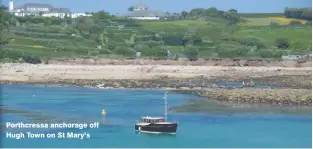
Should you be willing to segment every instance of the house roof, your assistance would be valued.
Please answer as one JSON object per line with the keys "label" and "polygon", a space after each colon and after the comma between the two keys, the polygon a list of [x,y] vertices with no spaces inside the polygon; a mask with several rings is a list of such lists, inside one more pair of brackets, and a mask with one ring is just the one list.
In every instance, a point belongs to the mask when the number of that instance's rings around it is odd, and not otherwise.
{"label": "house roof", "polygon": [[53,13],[67,13],[68,14],[72,12],[67,8],[53,8],[53,10],[52,8],[50,12]]}
{"label": "house roof", "polygon": [[29,7],[34,8],[47,8],[51,9],[54,7],[49,4],[34,3],[27,3],[23,5],[18,8],[25,8]]}
{"label": "house roof", "polygon": [[135,9],[139,9],[143,10],[148,9],[148,6],[146,4],[140,3],[136,5],[135,8]]}
{"label": "house roof", "polygon": [[126,14],[123,16],[130,17],[154,17],[156,16],[161,17],[166,16],[165,13],[162,12],[157,10],[141,10],[137,11],[134,11]]}
{"label": "house roof", "polygon": [[49,4],[33,3],[27,3],[23,5],[15,8],[15,10],[18,9],[24,9],[21,11],[26,11],[24,12],[29,11],[25,8],[48,8],[51,10],[48,12],[55,13],[69,13],[67,14],[71,13],[70,9],[66,8],[55,8],[51,5]]}

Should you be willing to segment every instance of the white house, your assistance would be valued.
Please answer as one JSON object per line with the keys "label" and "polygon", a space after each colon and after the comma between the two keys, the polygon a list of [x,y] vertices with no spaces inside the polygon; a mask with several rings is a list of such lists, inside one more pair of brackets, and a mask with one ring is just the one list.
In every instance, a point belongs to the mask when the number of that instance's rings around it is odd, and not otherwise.
{"label": "white house", "polygon": [[133,11],[126,14],[124,16],[131,19],[142,20],[160,20],[161,17],[165,17],[166,16],[165,13],[162,12],[157,10],[149,10],[149,7],[145,4],[142,3],[138,4],[134,7]]}
{"label": "white house", "polygon": [[135,6],[133,11],[137,11],[148,10],[149,8],[146,4],[140,3]]}
{"label": "white house", "polygon": [[93,16],[91,14],[83,13],[72,13],[71,17],[74,18],[82,17],[87,16]]}
{"label": "white house", "polygon": [[43,13],[42,16],[47,17],[57,17],[62,18],[67,17],[71,17],[71,11],[69,9],[65,8],[53,8],[55,9],[50,9],[52,10],[48,13]]}
{"label": "white house", "polygon": [[14,8],[14,4],[12,0],[9,3],[9,12],[10,12],[16,16],[30,16],[28,15],[35,16],[52,17],[56,17],[63,18],[66,17],[64,16],[71,17],[71,11],[67,8],[55,8],[52,6],[48,4],[32,3],[27,3],[21,6]]}

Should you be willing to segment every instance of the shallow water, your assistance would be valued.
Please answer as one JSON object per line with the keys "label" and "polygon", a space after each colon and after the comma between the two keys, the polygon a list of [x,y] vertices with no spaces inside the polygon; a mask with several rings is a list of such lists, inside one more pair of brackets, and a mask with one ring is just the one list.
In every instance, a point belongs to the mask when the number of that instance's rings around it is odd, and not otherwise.
{"label": "shallow water", "polygon": [[[75,87],[42,87],[27,85],[2,85],[2,104],[11,110],[11,112],[2,113],[2,118],[3,122],[25,122],[29,121],[66,122],[101,122],[100,128],[96,129],[89,129],[81,130],[81,132],[87,132],[91,134],[91,138],[83,140],[75,139],[24,139],[18,140],[5,138],[5,132],[2,132],[2,147],[90,147],[196,147],[263,147],[271,147],[275,148],[284,147],[311,147],[312,143],[312,115],[267,114],[263,113],[227,114],[179,113],[170,112],[169,119],[179,121],[177,136],[158,135],[138,134],[134,132],[134,123],[142,116],[163,116],[164,109],[163,91],[145,90],[104,90]],[[187,99],[197,99],[202,100],[202,98],[190,95],[182,94],[170,93],[168,97],[169,106],[175,106],[187,103]],[[80,130],[66,129],[64,130],[30,130],[34,132],[50,132],[69,131],[78,132]],[[101,109],[106,109],[108,115],[104,118],[100,116]],[[11,129],[10,131],[16,132],[28,130]]]}

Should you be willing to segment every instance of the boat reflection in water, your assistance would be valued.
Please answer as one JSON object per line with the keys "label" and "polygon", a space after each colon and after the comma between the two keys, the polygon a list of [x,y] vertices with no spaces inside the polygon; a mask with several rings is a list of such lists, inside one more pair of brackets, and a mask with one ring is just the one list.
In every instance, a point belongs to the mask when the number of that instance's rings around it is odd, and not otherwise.
{"label": "boat reflection in water", "polygon": [[177,126],[178,128],[178,123],[176,122],[168,122],[167,119],[167,110],[168,112],[167,103],[167,94],[166,92],[164,97],[165,103],[165,117],[151,117],[147,116],[145,117],[141,117],[141,120],[135,124],[135,131],[140,132],[146,133],[161,134],[176,134]]}

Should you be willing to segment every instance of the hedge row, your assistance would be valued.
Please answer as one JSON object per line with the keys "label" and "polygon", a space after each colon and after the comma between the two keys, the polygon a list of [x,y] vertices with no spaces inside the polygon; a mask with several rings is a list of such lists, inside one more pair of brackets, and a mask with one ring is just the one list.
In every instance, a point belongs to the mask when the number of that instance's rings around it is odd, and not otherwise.
{"label": "hedge row", "polygon": [[12,31],[10,31],[16,35],[21,36],[27,37],[40,38],[61,39],[75,39],[79,37],[64,34],[58,33],[59,34],[55,33],[54,34],[48,33],[44,33],[28,32]]}
{"label": "hedge row", "polygon": [[36,64],[41,63],[41,59],[37,56],[35,56],[30,53],[25,52],[21,52],[13,50],[4,49],[0,49],[0,59],[4,59],[8,58],[11,59],[18,61],[22,61],[21,60],[27,63],[29,63]]}

